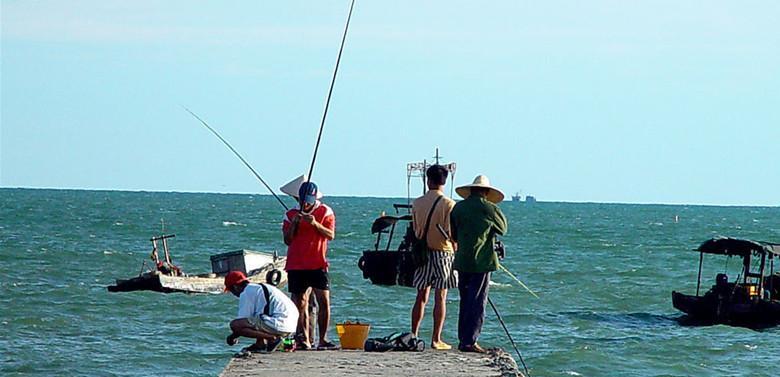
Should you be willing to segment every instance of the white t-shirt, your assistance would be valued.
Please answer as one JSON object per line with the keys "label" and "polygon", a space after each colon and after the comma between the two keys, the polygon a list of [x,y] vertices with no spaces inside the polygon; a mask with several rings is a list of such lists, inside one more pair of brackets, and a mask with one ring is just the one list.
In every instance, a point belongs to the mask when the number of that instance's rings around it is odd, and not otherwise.
{"label": "white t-shirt", "polygon": [[239,297],[239,305],[237,318],[259,318],[276,329],[283,332],[296,332],[298,317],[298,309],[289,297],[276,287],[266,284],[271,302],[269,306],[269,316],[264,315],[264,310],[266,301],[262,286],[258,284],[249,283]]}

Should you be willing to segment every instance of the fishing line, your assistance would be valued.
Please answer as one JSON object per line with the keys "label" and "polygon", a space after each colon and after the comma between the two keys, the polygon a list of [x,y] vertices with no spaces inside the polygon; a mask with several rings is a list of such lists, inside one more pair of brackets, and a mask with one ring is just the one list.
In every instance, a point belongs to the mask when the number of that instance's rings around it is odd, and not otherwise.
{"label": "fishing line", "polygon": [[319,147],[329,107],[331,97],[335,83],[340,62],[350,22],[353,9],[356,0],[352,0],[341,43],[332,79],[328,93],[319,131],[310,167],[307,178],[307,182],[310,182],[312,175]]}
{"label": "fishing line", "polygon": [[240,159],[243,163],[255,176],[269,191],[285,209],[286,211],[290,209],[287,206],[272,189],[260,176],[255,170],[234,148],[215,130],[210,126],[202,119],[197,115],[184,106],[181,106],[189,113],[198,120],[210,131]]}
{"label": "fishing line", "polygon": [[501,264],[499,264],[498,267],[505,272],[517,282],[531,294],[539,300],[539,296],[527,286],[519,279]]}
{"label": "fishing line", "polygon": [[521,362],[527,376],[530,377],[530,373],[519,350],[510,333],[508,330],[506,325],[496,307],[488,295],[487,299],[498,319],[509,339]]}

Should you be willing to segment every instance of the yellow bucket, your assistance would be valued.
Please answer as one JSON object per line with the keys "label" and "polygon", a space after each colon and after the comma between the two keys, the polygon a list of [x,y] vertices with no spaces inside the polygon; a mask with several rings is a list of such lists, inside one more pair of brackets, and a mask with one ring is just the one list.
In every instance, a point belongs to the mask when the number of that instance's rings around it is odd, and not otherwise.
{"label": "yellow bucket", "polygon": [[340,340],[341,348],[344,349],[363,349],[370,329],[370,324],[357,322],[346,321],[345,323],[336,324],[336,330]]}

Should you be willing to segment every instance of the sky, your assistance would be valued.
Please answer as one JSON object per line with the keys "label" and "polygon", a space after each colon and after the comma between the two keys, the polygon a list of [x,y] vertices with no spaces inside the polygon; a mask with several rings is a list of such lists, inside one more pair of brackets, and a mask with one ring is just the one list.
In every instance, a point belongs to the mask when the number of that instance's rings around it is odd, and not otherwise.
{"label": "sky", "polygon": [[[780,1],[587,1],[389,1],[357,0],[312,177],[326,195],[405,197],[407,162],[431,160],[437,147],[446,162],[457,162],[454,186],[467,184],[480,173],[508,195],[518,192],[551,201],[780,206],[780,22]],[[221,133],[274,189],[308,171],[350,1],[1,1],[0,187],[58,188],[267,194],[266,190],[240,161],[181,106],[188,107]]]}

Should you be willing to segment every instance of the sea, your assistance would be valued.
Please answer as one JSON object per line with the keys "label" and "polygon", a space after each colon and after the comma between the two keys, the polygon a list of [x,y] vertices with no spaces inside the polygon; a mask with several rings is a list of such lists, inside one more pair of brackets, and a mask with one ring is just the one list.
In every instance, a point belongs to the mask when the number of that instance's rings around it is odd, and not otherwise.
{"label": "sea", "polygon": [[[163,233],[176,235],[170,242],[174,262],[188,273],[210,272],[210,255],[242,249],[285,252],[280,228],[283,209],[275,199],[269,195],[64,190],[0,188],[0,376],[30,375],[147,376],[151,375],[200,376],[218,375],[238,348],[224,344],[238,301],[231,295],[164,294],[152,292],[109,293],[106,288],[117,279],[137,276],[151,250],[150,237]],[[678,321],[681,315],[671,305],[671,291],[695,293],[699,255],[692,250],[710,237],[725,236],[780,242],[780,208],[537,202],[533,205],[504,201],[500,206],[509,220],[509,231],[502,239],[506,247],[505,266],[540,297],[535,298],[504,272],[495,272],[489,293],[533,376],[777,376],[780,372],[780,329],[757,330],[725,326],[682,326]],[[375,236],[369,231],[373,220],[383,212],[394,213],[393,203],[406,203],[406,198],[325,197],[337,215],[337,234],[328,252],[332,282],[332,323],[357,320],[370,323],[372,338],[410,329],[410,310],[416,293],[412,288],[373,286],[356,266],[362,251],[374,248]],[[480,344],[515,352],[495,314],[488,308]],[[716,274],[725,271],[735,279],[740,261],[705,255],[702,288],[712,286]],[[444,340],[457,344],[458,293],[449,292]],[[422,325],[421,338],[429,340],[432,323],[430,307]],[[337,338],[332,324],[330,336]]]}

